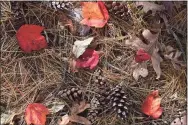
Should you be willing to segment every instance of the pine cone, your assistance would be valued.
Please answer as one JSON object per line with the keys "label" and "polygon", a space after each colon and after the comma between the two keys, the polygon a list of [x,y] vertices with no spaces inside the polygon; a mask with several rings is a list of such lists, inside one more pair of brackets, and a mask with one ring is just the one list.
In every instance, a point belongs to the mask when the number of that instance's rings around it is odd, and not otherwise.
{"label": "pine cone", "polygon": [[67,98],[73,101],[79,101],[83,100],[83,93],[81,89],[73,87],[73,88],[62,90],[64,91],[61,91],[56,95],[62,98]]}
{"label": "pine cone", "polygon": [[110,1],[106,2],[105,3],[105,4],[110,14],[117,16],[117,17],[122,19],[128,21],[130,17],[130,13],[129,15],[127,4],[124,2]]}
{"label": "pine cone", "polygon": [[60,10],[58,9],[63,10],[65,9],[66,10],[74,8],[73,7],[73,3],[68,1],[50,1],[49,7],[50,5],[50,7],[55,9],[56,10]]}
{"label": "pine cone", "polygon": [[101,110],[99,107],[100,107],[100,103],[97,98],[94,97],[91,101],[90,104],[90,109],[88,113],[88,118],[91,122],[95,122],[94,121],[97,117]]}
{"label": "pine cone", "polygon": [[120,86],[117,86],[117,88],[116,86],[114,90],[112,90],[111,94],[105,99],[109,100],[110,103],[109,103],[113,110],[115,110],[117,112],[118,116],[119,117],[123,120],[125,120],[128,114],[128,108],[130,104],[129,104],[126,96],[125,93]]}
{"label": "pine cone", "polygon": [[94,72],[93,80],[94,84],[97,88],[96,87],[96,92],[100,95],[99,98],[99,100],[101,104],[105,104],[105,102],[104,102],[106,97],[108,96],[110,91],[110,87],[108,86],[107,86],[105,77],[103,76],[103,72],[99,69]]}

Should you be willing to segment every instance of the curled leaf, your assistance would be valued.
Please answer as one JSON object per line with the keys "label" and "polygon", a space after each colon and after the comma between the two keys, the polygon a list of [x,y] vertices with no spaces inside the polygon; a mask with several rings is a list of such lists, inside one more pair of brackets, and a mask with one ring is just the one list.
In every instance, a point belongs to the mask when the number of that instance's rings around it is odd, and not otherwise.
{"label": "curled leaf", "polygon": [[22,25],[17,32],[16,35],[18,42],[19,45],[24,52],[30,52],[34,50],[39,50],[43,48],[46,48],[47,47],[47,43],[45,37],[40,34],[44,29],[44,27],[36,25],[26,24],[24,25]]}
{"label": "curled leaf", "polygon": [[77,41],[74,42],[73,51],[73,52],[76,57],[77,58],[81,56],[85,51],[88,46],[93,40],[95,38],[91,37],[82,41],[77,40]]}
{"label": "curled leaf", "polygon": [[28,105],[25,112],[25,118],[26,122],[28,125],[32,124],[39,125],[45,125],[46,119],[46,115],[50,113],[49,112],[47,108],[42,104],[38,103],[32,103]]}
{"label": "curled leaf", "polygon": [[159,118],[161,116],[162,112],[162,108],[160,107],[161,99],[158,94],[159,94],[158,90],[156,90],[152,92],[147,96],[142,105],[142,112],[147,115],[150,116],[151,116],[155,119]]}
{"label": "curled leaf", "polygon": [[82,8],[83,18],[84,18],[81,22],[81,23],[89,26],[93,26],[97,28],[100,28],[104,26],[107,22],[109,18],[108,12],[105,6],[104,2],[83,2],[82,4]]}

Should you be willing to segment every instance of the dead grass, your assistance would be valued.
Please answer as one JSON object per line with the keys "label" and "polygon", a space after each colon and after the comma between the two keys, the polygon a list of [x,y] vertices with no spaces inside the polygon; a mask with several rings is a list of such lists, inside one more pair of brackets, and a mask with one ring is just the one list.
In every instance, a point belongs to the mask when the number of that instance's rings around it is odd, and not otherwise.
{"label": "dead grass", "polygon": [[[20,50],[15,36],[16,30],[13,26],[21,25],[20,23],[14,22],[10,15],[10,9],[7,9],[10,2],[3,2],[4,6],[3,12],[4,17],[1,21],[2,27],[1,50],[1,106],[3,106],[4,110],[12,110],[16,112],[22,112],[22,117],[27,104],[34,102],[39,102],[43,103],[59,99],[53,95],[53,94],[60,90],[72,86],[76,86],[91,92],[92,93],[92,87],[91,78],[94,71],[82,70],[77,73],[72,73],[69,69],[68,60],[72,55],[71,49],[75,39],[80,37],[71,35],[66,29],[60,30],[57,26],[57,15],[51,10],[38,6],[30,4],[26,13],[24,13],[25,23],[42,25],[46,27],[44,34],[49,44],[48,48],[37,52],[33,52],[28,54],[24,53]],[[100,45],[99,49],[104,52],[103,56],[100,59],[99,67],[103,70],[105,76],[109,81],[109,85],[117,85],[121,83],[129,96],[130,100],[134,103],[133,107],[130,107],[132,111],[126,122],[121,121],[113,114],[104,114],[103,117],[97,119],[95,125],[129,125],[127,124],[136,125],[153,125],[154,123],[162,125],[168,124],[175,118],[179,111],[186,110],[186,70],[182,69],[177,72],[168,61],[164,60],[162,63],[162,75],[160,80],[156,80],[156,75],[150,63],[149,70],[149,74],[146,78],[142,78],[137,82],[133,79],[130,66],[131,60],[133,59],[135,51],[125,45],[123,36],[121,31],[128,32],[133,32],[138,31],[145,26],[143,26],[138,18],[133,19],[137,25],[132,26],[122,21],[120,25],[121,19],[112,19],[108,22],[113,25],[113,31],[110,37],[106,35],[109,31],[106,26],[103,31],[94,29],[99,35],[103,34],[98,41]],[[160,119],[154,120],[148,118],[141,113],[140,108],[143,100],[149,92],[158,89],[162,98],[162,105],[164,112]],[[187,19],[186,17],[180,15],[186,10],[181,10],[181,12],[174,15],[170,22],[182,29],[183,35],[185,35],[185,26],[178,26],[182,23],[173,23],[179,21],[183,21],[183,25]],[[162,33],[159,41],[167,45],[171,44],[168,39],[175,41],[173,37]],[[61,116],[53,115],[48,117],[48,124],[51,125],[57,124],[57,119]],[[177,92],[177,97],[171,97]],[[87,95],[90,99],[93,95]],[[176,20],[180,18],[184,20]],[[64,102],[68,104],[70,102]]]}

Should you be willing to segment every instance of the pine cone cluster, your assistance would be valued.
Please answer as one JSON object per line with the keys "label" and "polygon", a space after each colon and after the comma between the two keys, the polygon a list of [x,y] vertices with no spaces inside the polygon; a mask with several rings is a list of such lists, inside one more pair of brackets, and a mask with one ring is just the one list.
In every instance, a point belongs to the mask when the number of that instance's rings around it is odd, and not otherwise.
{"label": "pine cone cluster", "polygon": [[101,70],[96,70],[93,78],[95,84],[96,82],[96,85],[99,85],[98,90],[97,92],[101,95],[98,98],[99,103],[98,108],[101,109],[105,110],[109,108],[114,110],[118,115],[121,119],[125,120],[128,114],[128,108],[130,104],[129,105],[128,100],[125,93],[120,86],[116,86],[115,88],[110,88],[112,87],[107,86],[107,83],[105,77],[103,75]]}
{"label": "pine cone cluster", "polygon": [[130,17],[130,15],[128,11],[128,8],[126,2],[112,1],[107,1],[109,2],[105,2],[105,4],[110,14],[114,15],[119,18],[124,19],[122,20],[128,21]]}

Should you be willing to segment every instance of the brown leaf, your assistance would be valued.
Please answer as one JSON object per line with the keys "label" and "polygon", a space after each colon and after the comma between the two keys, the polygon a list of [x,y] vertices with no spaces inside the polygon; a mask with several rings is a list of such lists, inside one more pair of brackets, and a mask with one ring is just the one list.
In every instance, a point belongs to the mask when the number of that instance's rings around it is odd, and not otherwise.
{"label": "brown leaf", "polygon": [[173,119],[175,120],[169,125],[187,125],[187,118],[185,114],[184,116],[183,116],[180,118]]}
{"label": "brown leaf", "polygon": [[83,117],[76,115],[71,115],[70,117],[69,115],[69,120],[72,122],[74,122],[86,125],[91,125],[91,122],[87,119]]}
{"label": "brown leaf", "polygon": [[72,34],[75,34],[76,30],[73,25],[73,24],[72,20],[67,17],[64,13],[59,13],[59,22],[58,22],[60,26],[61,30],[62,29],[67,26]]}
{"label": "brown leaf", "polygon": [[[129,45],[130,45],[136,48],[137,50],[142,49],[144,50],[151,55],[151,59],[153,67],[157,75],[157,79],[159,79],[161,74],[160,62],[162,61],[162,60],[159,54],[158,53],[159,48],[158,48],[157,44],[159,33],[153,34],[150,30],[146,29],[142,32],[142,35],[144,38],[146,40],[150,43],[146,44],[139,38],[134,36],[130,36],[130,39],[125,41],[126,44]],[[134,72],[134,78],[137,79],[136,75],[135,74]]]}
{"label": "brown leaf", "polygon": [[89,105],[91,104],[86,103],[85,101],[81,101],[79,106],[79,104],[74,104],[72,108],[71,109],[71,114],[74,115],[82,112],[91,106]]}
{"label": "brown leaf", "polygon": [[170,46],[167,46],[166,49],[166,54],[163,56],[167,59],[170,59],[172,64],[173,64],[173,67],[177,70],[181,69],[180,66],[186,66],[184,62],[179,60],[179,59],[181,55],[183,53],[178,50],[174,51],[176,50]]}
{"label": "brown leaf", "polygon": [[162,59],[158,53],[158,50],[160,49],[156,48],[153,50],[153,52],[151,58],[152,64],[155,71],[157,75],[157,78],[155,79],[159,79],[161,75],[162,71],[161,73],[160,63],[162,60]]}
{"label": "brown leaf", "polygon": [[62,115],[62,120],[60,121],[59,119],[58,124],[61,125],[67,125],[69,123],[70,119],[68,115],[64,115],[63,117]]}
{"label": "brown leaf", "polygon": [[143,6],[143,10],[146,14],[150,9],[152,11],[152,15],[154,16],[156,12],[157,11],[161,11],[165,10],[165,7],[163,5],[159,5],[151,2],[142,2],[138,1],[140,2],[136,2],[136,6]]}
{"label": "brown leaf", "polygon": [[139,76],[146,77],[148,74],[147,66],[146,62],[144,62],[139,64],[135,67],[135,68],[133,72],[133,76],[136,81],[138,81],[139,77]]}

